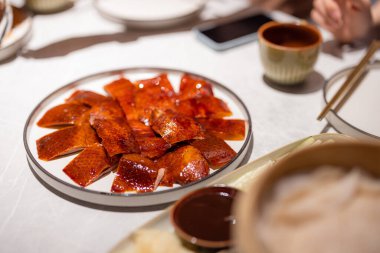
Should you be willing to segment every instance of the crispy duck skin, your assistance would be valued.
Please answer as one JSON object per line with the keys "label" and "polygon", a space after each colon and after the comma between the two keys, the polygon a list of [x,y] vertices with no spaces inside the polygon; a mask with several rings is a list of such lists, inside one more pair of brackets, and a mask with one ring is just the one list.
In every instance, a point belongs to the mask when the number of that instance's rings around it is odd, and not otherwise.
{"label": "crispy duck skin", "polygon": [[120,154],[140,153],[139,147],[136,141],[132,131],[126,119],[122,110],[116,101],[110,100],[99,104],[93,107],[90,112],[90,124],[95,130],[97,134],[100,138],[103,146],[111,158],[115,155]]}
{"label": "crispy duck skin", "polygon": [[122,110],[116,101],[112,100],[108,100],[94,106],[90,111],[90,123],[91,125],[93,121],[97,119],[107,120],[111,120],[117,118],[125,118],[125,116]]}
{"label": "crispy duck skin", "polygon": [[156,137],[139,137],[141,138],[136,138],[140,148],[141,154],[142,155],[149,158],[157,158],[165,154],[167,150],[172,146],[163,139],[164,138]]}
{"label": "crispy duck skin", "polygon": [[181,79],[180,86],[179,97],[181,100],[186,99],[202,96],[213,96],[213,92],[211,84],[209,83],[205,80],[188,74],[184,74]]}
{"label": "crispy duck skin", "polygon": [[129,154],[127,155],[123,155],[121,159],[117,168],[116,176],[111,187],[111,191],[117,193],[123,193],[127,191],[148,192],[152,192],[157,185],[158,168],[154,162],[149,159],[137,154]]}
{"label": "crispy duck skin", "polygon": [[204,97],[200,97],[196,98],[197,114],[195,117],[200,118],[221,118],[229,116],[233,115],[232,114],[232,112],[224,101],[218,98],[210,96],[202,96]]}
{"label": "crispy duck skin", "polygon": [[124,112],[128,120],[134,120],[138,119],[138,115],[135,106],[134,97],[137,90],[137,89],[134,84],[129,81],[130,80],[123,78],[121,78],[116,80],[105,86],[104,87],[104,88],[108,94],[110,94],[113,98],[117,100],[120,106]]}
{"label": "crispy duck skin", "polygon": [[191,145],[200,151],[207,161],[211,168],[216,169],[220,168],[232,160],[236,156],[236,152],[223,140],[207,132],[205,139],[201,140],[195,140],[191,142]]}
{"label": "crispy duck skin", "polygon": [[150,121],[153,111],[158,110],[174,110],[176,109],[175,100],[176,99],[164,96],[160,96],[157,92],[157,94],[152,94],[144,92],[138,92],[135,97],[136,111],[138,116],[137,117],[140,121],[144,122],[146,125],[150,125],[151,123]]}
{"label": "crispy duck skin", "polygon": [[137,92],[135,94],[135,105],[138,116],[138,119],[148,125],[150,124],[150,120],[152,112],[157,109],[162,110],[170,109],[174,110],[175,108],[176,95],[172,86],[165,73],[161,75],[150,79],[136,81],[135,84],[137,88]]}
{"label": "crispy duck skin", "polygon": [[41,127],[53,128],[57,128],[65,126],[72,125],[76,124],[81,118],[84,113],[89,110],[89,107],[81,104],[71,103],[65,103],[56,106],[48,110],[36,124]]}
{"label": "crispy duck skin", "polygon": [[221,118],[232,115],[232,113],[225,102],[222,100],[212,96],[201,96],[203,97],[198,97],[182,100],[177,101],[176,106],[176,111],[180,112],[180,113],[190,117],[199,118]]}
{"label": "crispy duck skin", "polygon": [[200,118],[196,120],[201,124],[203,128],[215,136],[220,138],[224,140],[244,140],[245,134],[245,122],[244,120],[236,119],[229,119],[207,118]]}
{"label": "crispy duck skin", "polygon": [[91,124],[100,138],[102,144],[110,157],[120,154],[140,153],[139,147],[129,126],[125,118],[116,118],[114,119],[96,119],[91,122]]}
{"label": "crispy duck skin", "polygon": [[37,140],[37,150],[39,159],[47,161],[57,158],[57,157],[71,153],[77,152],[77,151],[95,144],[99,142],[95,131],[91,128],[89,124],[83,124],[76,126],[72,126],[63,128],[44,136]]}
{"label": "crispy duck skin", "polygon": [[132,130],[136,140],[138,142],[140,149],[142,155],[151,158],[156,158],[161,156],[172,146],[161,138],[156,136],[152,129],[139,121],[133,120],[128,122]]}
{"label": "crispy duck skin", "polygon": [[156,77],[150,79],[140,80],[136,81],[135,84],[136,86],[140,91],[143,90],[146,92],[153,94],[159,92],[157,93],[161,93],[168,97],[172,97],[175,96],[175,92],[168,78],[166,73],[163,73]]}
{"label": "crispy duck skin", "polygon": [[200,124],[196,122],[193,118],[174,112],[170,110],[162,111],[155,110],[152,115],[152,119],[151,121],[152,125],[152,129],[157,133],[167,142],[171,144],[187,140],[196,139],[203,139],[203,133]]}
{"label": "crispy duck skin", "polygon": [[81,90],[76,90],[68,99],[67,97],[66,102],[74,102],[86,105],[91,107],[110,99],[110,98],[97,93],[91,91]]}
{"label": "crispy duck skin", "polygon": [[138,120],[128,120],[128,123],[132,130],[136,138],[153,137],[155,137],[155,134],[151,127],[146,125],[140,121]]}
{"label": "crispy duck skin", "polygon": [[86,148],[80,153],[63,169],[64,173],[68,175],[71,179],[79,185],[85,187],[94,182],[98,179],[113,165],[111,161],[108,157],[103,147],[99,144],[95,144]]}
{"label": "crispy duck skin", "polygon": [[167,186],[171,186],[176,183],[183,185],[199,180],[209,175],[209,166],[206,160],[202,155],[200,151],[193,147],[188,145],[179,148],[172,152],[166,154],[157,160],[157,164],[160,169],[162,168],[165,169],[165,173],[160,185]]}

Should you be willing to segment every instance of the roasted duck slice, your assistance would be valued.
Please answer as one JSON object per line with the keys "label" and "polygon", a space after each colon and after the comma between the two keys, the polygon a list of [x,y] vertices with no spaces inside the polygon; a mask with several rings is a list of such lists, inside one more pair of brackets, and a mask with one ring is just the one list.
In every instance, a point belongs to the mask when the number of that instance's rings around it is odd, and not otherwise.
{"label": "roasted duck slice", "polygon": [[80,153],[63,169],[64,173],[68,175],[72,180],[81,186],[85,187],[94,182],[106,173],[107,173],[112,165],[111,161],[108,157],[103,147],[99,143],[94,145],[86,148]]}
{"label": "roasted duck slice", "polygon": [[209,174],[209,166],[206,160],[202,155],[200,151],[193,147],[188,145],[179,148],[172,152],[166,154],[159,159],[158,158],[157,164],[160,169],[165,169],[165,173],[163,178],[160,184],[166,186],[171,186],[176,183],[183,185],[199,180],[205,177]]}
{"label": "roasted duck slice", "polygon": [[91,125],[95,128],[96,132],[101,139],[101,143],[106,150],[109,156],[111,157],[115,155],[120,154],[140,153],[139,146],[135,139],[131,129],[128,124],[126,118],[117,118],[113,119],[91,119]]}
{"label": "roasted duck slice", "polygon": [[155,110],[174,110],[176,109],[175,100],[174,98],[166,97],[161,97],[158,95],[153,95],[148,93],[142,92],[138,92],[135,97],[136,111],[137,111],[138,119],[143,122],[147,125],[149,125],[152,123],[150,121],[152,113]]}
{"label": "roasted duck slice", "polygon": [[93,106],[95,105],[103,102],[110,99],[110,98],[97,93],[91,91],[81,90],[76,90],[68,99],[67,97],[66,102],[74,102],[87,105],[92,107]]}
{"label": "roasted duck slice", "polygon": [[83,124],[76,126],[72,126],[60,129],[56,131],[44,136],[37,140],[37,147],[38,157],[42,160],[51,160],[60,156],[75,152],[84,148],[98,143],[98,139],[96,134],[94,130],[87,124]]}
{"label": "roasted duck slice", "polygon": [[196,98],[197,113],[196,117],[199,118],[205,118],[203,117],[210,118],[221,118],[232,115],[232,112],[224,101],[218,98],[210,96],[202,96],[204,97],[200,97]]}
{"label": "roasted duck slice", "polygon": [[136,87],[140,90],[144,90],[145,92],[153,94],[153,93],[157,94],[157,92],[161,93],[168,97],[172,97],[175,96],[175,92],[167,76],[165,73],[151,79],[139,80],[135,82]]}
{"label": "roasted duck slice", "polygon": [[159,134],[165,141],[171,144],[187,140],[198,139],[203,139],[203,133],[200,125],[193,118],[174,112],[170,110],[162,111],[155,110],[152,115],[152,121],[151,119],[152,128],[155,132]]}
{"label": "roasted duck slice", "polygon": [[198,113],[197,111],[196,100],[194,99],[188,99],[184,100],[177,100],[176,103],[175,111],[181,114],[189,117],[194,118],[196,117]]}
{"label": "roasted duck slice", "polygon": [[108,100],[94,106],[90,111],[90,123],[97,119],[107,120],[111,120],[117,118],[125,118],[125,116],[121,108],[117,102],[113,100]]}
{"label": "roasted duck slice", "polygon": [[172,146],[160,137],[156,137],[152,129],[139,121],[133,120],[128,122],[132,130],[136,140],[138,142],[140,149],[142,155],[151,158],[155,158],[161,156]]}
{"label": "roasted duck slice", "polygon": [[229,119],[209,118],[200,118],[196,120],[202,125],[202,127],[215,136],[225,140],[244,140],[245,136],[245,122],[244,120],[236,119]]}
{"label": "roasted duck slice", "polygon": [[138,120],[128,120],[128,123],[132,130],[134,134],[137,139],[139,138],[150,137],[155,137],[155,133],[153,131],[150,126],[145,125],[145,124]]}
{"label": "roasted duck slice", "polygon": [[138,116],[138,119],[148,125],[150,124],[149,120],[150,120],[152,112],[157,109],[160,110],[175,109],[176,94],[175,93],[172,86],[165,73],[159,76],[151,79],[142,80],[135,82],[136,87],[138,87],[137,91],[135,95],[135,105]]}
{"label": "roasted duck slice", "polygon": [[187,99],[202,96],[213,96],[213,92],[211,84],[205,80],[188,74],[184,74],[181,79],[179,95],[180,100],[181,99]]}
{"label": "roasted duck slice", "polygon": [[151,158],[156,158],[161,156],[165,154],[165,153],[171,146],[170,144],[166,142],[163,138],[157,137],[140,137],[136,139],[139,145],[141,153],[141,155]]}
{"label": "roasted duck slice", "polygon": [[84,113],[90,108],[82,104],[70,103],[65,103],[56,106],[48,110],[37,123],[38,126],[43,127],[48,127],[52,128],[65,126],[72,125],[76,124]]}
{"label": "roasted duck slice", "polygon": [[232,115],[232,113],[225,102],[222,100],[212,96],[203,96],[201,97],[197,97],[189,99],[177,101],[176,106],[176,111],[180,112],[180,113],[190,117],[201,118],[221,118]]}
{"label": "roasted duck slice", "polygon": [[111,187],[111,191],[117,193],[122,193],[127,191],[146,192],[152,192],[158,185],[164,173],[159,173],[159,169],[154,162],[147,158],[137,154],[130,154],[128,155],[123,155],[119,163],[117,170],[116,176]]}
{"label": "roasted duck slice", "polygon": [[137,89],[129,80],[124,78],[119,78],[121,79],[116,80],[105,86],[104,87],[104,88],[108,94],[110,94],[113,98],[117,100],[125,114],[128,120],[134,120],[138,119],[138,116],[135,108],[134,101],[134,97]]}
{"label": "roasted duck slice", "polygon": [[207,132],[205,139],[201,140],[195,140],[190,144],[200,151],[203,156],[205,157],[209,164],[213,169],[217,169],[223,166],[232,160],[236,156],[236,152],[225,142],[221,139]]}

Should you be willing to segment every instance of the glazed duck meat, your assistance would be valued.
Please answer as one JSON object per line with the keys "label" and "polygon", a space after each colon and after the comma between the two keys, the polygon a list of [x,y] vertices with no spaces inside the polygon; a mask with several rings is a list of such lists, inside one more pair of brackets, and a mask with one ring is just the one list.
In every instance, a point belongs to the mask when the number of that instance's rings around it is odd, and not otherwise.
{"label": "glazed duck meat", "polygon": [[154,162],[149,159],[137,154],[132,154],[128,155],[125,155],[121,158],[117,169],[116,176],[113,182],[112,186],[111,191],[117,193],[122,193],[127,191],[146,192],[150,192],[154,190],[157,186],[162,177],[162,173],[159,174],[159,168]]}
{"label": "glazed duck meat", "polygon": [[213,92],[211,84],[205,80],[198,78],[195,77],[185,73],[181,79],[179,92],[179,96],[180,100],[190,99],[191,98],[203,96],[213,96]]}
{"label": "glazed duck meat", "polygon": [[82,104],[72,103],[64,103],[66,104],[61,104],[50,109],[45,114],[37,123],[38,126],[43,127],[57,128],[65,126],[72,125],[76,124],[81,119],[82,115],[90,109],[89,107]]}
{"label": "glazed duck meat", "polygon": [[176,110],[187,116],[194,118],[221,118],[233,115],[225,102],[215,97],[211,96],[202,96],[198,97],[182,100],[177,101],[176,106]]}
{"label": "glazed duck meat", "polygon": [[156,110],[167,110],[169,109],[174,110],[175,108],[176,95],[172,86],[168,79],[166,74],[162,74],[157,77],[145,80],[140,80],[135,82],[137,89],[134,101],[138,116],[138,119],[143,122],[147,125],[150,125],[150,121],[152,112]]}
{"label": "glazed duck meat", "polygon": [[209,175],[209,166],[207,162],[199,150],[191,146],[184,146],[179,148],[172,152],[168,153],[162,157],[157,161],[159,168],[165,169],[164,177],[160,185],[171,186],[175,183],[183,185],[199,180]]}
{"label": "glazed duck meat", "polygon": [[170,110],[162,111],[155,110],[152,114],[151,125],[152,123],[152,129],[162,137],[166,141],[171,144],[174,144],[183,141],[195,139],[203,139],[203,132],[199,123],[192,118],[179,113],[174,112]]}
{"label": "glazed duck meat", "polygon": [[108,174],[115,177],[110,190],[115,193],[134,192],[150,192],[161,186],[184,185],[207,177],[210,173],[210,168],[219,169],[235,158],[236,152],[223,140],[243,140],[245,136],[245,121],[241,120],[223,118],[233,114],[224,101],[214,96],[212,86],[208,81],[186,74],[182,76],[178,93],[173,88],[166,73],[152,78],[133,82],[123,77],[108,83],[103,87],[108,96],[85,90],[77,90],[63,103],[48,110],[37,123],[40,127],[55,129],[51,133],[39,138],[36,142],[39,159],[47,161],[80,151],[63,169],[64,173],[80,186],[86,187]]}
{"label": "glazed duck meat", "polygon": [[95,181],[105,173],[113,165],[111,160],[106,153],[101,144],[95,144],[86,148],[73,159],[63,170],[72,180],[81,186],[85,187]]}
{"label": "glazed duck meat", "polygon": [[129,80],[124,78],[119,78],[121,79],[116,80],[105,86],[104,87],[105,91],[117,101],[124,112],[125,115],[128,120],[134,120],[138,119],[138,115],[137,114],[136,109],[134,106],[134,93],[135,95],[137,89],[136,88]]}
{"label": "glazed duck meat", "polygon": [[192,146],[199,150],[204,157],[212,168],[217,169],[223,166],[232,160],[236,156],[236,152],[223,140],[207,132],[204,139],[200,140],[195,140],[191,142]]}
{"label": "glazed duck meat", "polygon": [[109,100],[109,98],[100,94],[91,91],[83,90],[76,90],[68,99],[67,97],[66,102],[72,102],[81,104],[86,105],[92,107],[98,104],[107,100]]}
{"label": "glazed duck meat", "polygon": [[99,143],[96,133],[87,121],[84,123],[80,124],[63,128],[44,136],[37,140],[37,147],[38,155],[39,159],[47,161],[54,159],[61,156],[76,152],[85,148],[93,145]]}
{"label": "glazed duck meat", "polygon": [[196,120],[201,124],[203,128],[217,137],[218,137],[224,140],[244,140],[245,134],[245,120],[233,119],[208,118],[201,118]]}

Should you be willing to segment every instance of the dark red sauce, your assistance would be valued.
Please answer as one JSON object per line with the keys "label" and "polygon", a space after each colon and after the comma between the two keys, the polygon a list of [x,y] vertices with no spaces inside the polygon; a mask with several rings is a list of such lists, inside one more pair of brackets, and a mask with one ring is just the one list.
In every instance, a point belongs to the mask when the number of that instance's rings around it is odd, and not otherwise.
{"label": "dark red sauce", "polygon": [[235,223],[235,219],[232,215],[232,208],[233,202],[238,190],[227,187],[208,187],[210,188],[205,188],[198,191],[183,200],[177,207],[174,214],[174,221],[181,230],[189,235],[199,239],[210,241],[226,241],[230,240],[231,234],[231,226]]}

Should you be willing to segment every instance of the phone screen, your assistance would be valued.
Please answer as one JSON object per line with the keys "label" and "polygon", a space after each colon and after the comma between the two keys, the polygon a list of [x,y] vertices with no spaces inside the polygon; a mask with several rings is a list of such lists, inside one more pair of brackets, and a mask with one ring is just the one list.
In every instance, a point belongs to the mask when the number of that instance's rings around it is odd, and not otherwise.
{"label": "phone screen", "polygon": [[214,27],[201,31],[200,32],[214,41],[218,43],[222,43],[250,34],[257,32],[260,26],[272,20],[272,19],[265,15],[261,14],[256,14],[258,15],[251,16],[241,19],[237,20],[227,23],[218,25]]}

